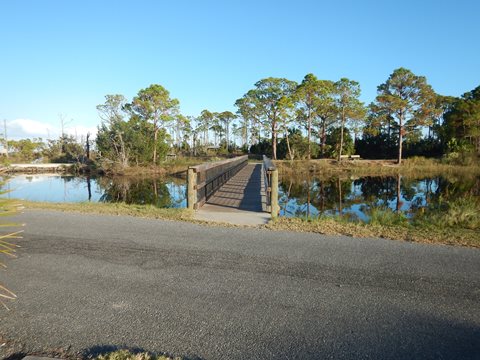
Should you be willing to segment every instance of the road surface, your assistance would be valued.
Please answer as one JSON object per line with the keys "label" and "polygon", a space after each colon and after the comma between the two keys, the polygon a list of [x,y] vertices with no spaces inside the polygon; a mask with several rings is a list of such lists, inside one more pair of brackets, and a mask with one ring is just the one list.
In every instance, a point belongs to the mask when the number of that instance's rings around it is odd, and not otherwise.
{"label": "road surface", "polygon": [[24,344],[24,352],[70,346],[70,351],[90,355],[120,346],[204,359],[480,359],[480,250],[375,239],[359,239],[251,229],[200,226],[195,224],[125,217],[88,215],[35,210],[29,210],[18,219],[27,224],[18,259],[8,261],[9,268],[0,274],[0,280],[17,293],[18,299],[10,304],[11,312],[0,310],[0,335]]}

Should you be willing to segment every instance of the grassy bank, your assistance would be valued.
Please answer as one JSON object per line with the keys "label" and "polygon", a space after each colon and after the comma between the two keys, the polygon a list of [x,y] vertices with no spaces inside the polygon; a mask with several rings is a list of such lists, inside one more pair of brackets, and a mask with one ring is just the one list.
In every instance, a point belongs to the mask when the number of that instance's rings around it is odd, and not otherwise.
{"label": "grassy bank", "polygon": [[335,160],[328,159],[297,161],[280,160],[275,162],[282,176],[291,176],[296,177],[308,174],[318,176],[326,176],[342,174],[363,176],[367,176],[398,175],[396,174],[408,175],[421,174],[426,176],[440,174],[445,175],[464,174],[469,176],[476,175],[480,175],[480,165],[471,165],[467,166],[463,165],[448,164],[436,159],[429,159],[418,157],[405,159],[400,166],[393,160],[358,160],[352,161],[346,160],[339,163]]}
{"label": "grassy bank", "polygon": [[268,229],[301,232],[310,232],[328,235],[343,235],[362,238],[384,238],[394,240],[410,241],[424,243],[463,246],[480,248],[480,238],[479,231],[475,230],[460,228],[452,228],[448,227],[440,228],[432,226],[410,225],[385,225],[348,222],[338,218],[324,218],[309,220],[297,218],[278,218],[277,220],[266,225]]}
{"label": "grassy bank", "polygon": [[150,205],[137,205],[121,203],[59,203],[37,202],[30,202],[24,201],[23,203],[26,208],[31,209],[40,209],[60,211],[84,213],[91,213],[103,215],[122,215],[157,219],[181,221],[193,220],[193,212],[187,209],[165,208],[160,208]]}

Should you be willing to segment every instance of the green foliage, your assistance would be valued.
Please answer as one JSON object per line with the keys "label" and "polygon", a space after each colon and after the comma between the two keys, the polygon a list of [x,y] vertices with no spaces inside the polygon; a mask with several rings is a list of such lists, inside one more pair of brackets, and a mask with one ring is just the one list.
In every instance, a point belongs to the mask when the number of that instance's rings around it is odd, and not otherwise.
{"label": "green foliage", "polygon": [[277,159],[277,139],[280,126],[286,131],[287,124],[292,118],[292,112],[294,105],[293,99],[291,98],[296,88],[297,84],[293,81],[283,78],[275,78],[271,77],[260,80],[255,85],[255,89],[251,90],[244,95],[243,100],[237,100],[236,105],[241,107],[243,113],[253,113],[258,116],[257,121],[267,128],[269,128],[272,138],[271,147],[272,145],[272,155],[273,159]]}
{"label": "green foliage", "polygon": [[[153,141],[150,147],[152,150],[152,163],[157,165],[157,160],[162,158],[158,147],[161,141],[164,140],[167,133],[167,128],[171,127],[178,115],[179,109],[179,100],[170,98],[170,93],[163,86],[156,84],[152,84],[148,88],[140,90],[131,103],[126,105],[126,109],[131,113],[132,117],[136,119],[140,122],[144,122],[143,128],[148,129],[147,124],[152,124],[151,130]],[[163,139],[159,137],[163,131]]]}
{"label": "green foliage", "polygon": [[41,138],[36,138],[32,139],[10,140],[8,142],[9,151],[11,152],[10,156],[14,157],[16,161],[27,162],[41,158],[42,154],[45,149],[46,145]]}
{"label": "green foliage", "polygon": [[[330,130],[327,136],[326,143],[326,148],[325,150],[327,155],[334,158],[338,158],[340,151],[341,136],[342,130],[340,127],[335,127]],[[349,155],[354,154],[355,150],[353,140],[348,129],[345,129],[343,133],[343,146],[342,155]]]}
{"label": "green foliage", "polygon": [[[309,143],[307,137],[302,136],[301,132],[297,129],[289,129],[289,139],[291,151],[294,159],[301,160],[308,159],[309,155]],[[284,159],[288,158],[288,152],[286,139],[285,137],[281,139],[278,145],[278,153],[277,155],[279,159]],[[310,143],[310,152],[312,157],[316,157],[319,153],[319,148],[318,144],[314,143]]]}
{"label": "green foliage", "polygon": [[402,157],[402,147],[405,135],[412,132],[420,125],[430,125],[437,109],[436,107],[437,97],[430,85],[428,85],[425,77],[417,76],[407,69],[403,68],[397,68],[389,77],[386,82],[378,86],[376,101],[371,107],[371,111],[375,112],[380,122],[388,122],[390,126],[392,121],[396,121],[398,126],[397,130],[398,142],[398,162],[401,163]]}
{"label": "green foliage", "polygon": [[480,202],[478,198],[472,196],[472,197],[453,199],[447,201],[445,200],[435,203],[428,208],[424,213],[420,213],[415,220],[415,224],[431,227],[442,228],[461,228],[473,230],[480,230]]}
{"label": "green foliage", "polygon": [[408,218],[406,216],[403,212],[396,212],[391,209],[387,207],[372,207],[368,213],[369,217],[368,223],[372,225],[385,226],[408,226],[409,222]]}
{"label": "green foliage", "polygon": [[334,147],[338,161],[340,157],[346,153],[347,149],[344,150],[344,132],[347,121],[354,122],[358,127],[357,123],[363,121],[366,111],[363,103],[359,99],[361,92],[359,83],[345,78],[340,79],[336,84],[335,82],[337,117],[340,123],[340,130],[339,134],[338,145]]}
{"label": "green foliage", "polygon": [[307,74],[304,78],[302,82],[297,88],[294,94],[294,98],[298,105],[297,118],[300,123],[307,129],[307,141],[309,148],[308,158],[311,158],[311,134],[314,128],[318,127],[322,146],[324,149],[326,138],[326,129],[334,122],[337,109],[335,102],[335,85],[332,81],[324,80],[318,80],[314,74]]}
{"label": "green foliage", "polygon": [[457,152],[457,149],[452,149],[452,141],[455,141],[455,146],[461,146],[470,145],[470,150],[465,147],[460,151],[472,150],[480,156],[480,85],[473,90],[462,95],[460,99],[454,100],[444,116],[443,137],[444,142],[449,147],[449,151]]}
{"label": "green foliage", "polygon": [[[104,104],[97,106],[102,122],[98,129],[96,141],[97,150],[101,153],[101,161],[116,164],[125,169],[129,164],[146,165],[153,163],[158,159],[165,159],[169,147],[167,143],[169,139],[166,128],[158,126],[179,119],[173,117],[176,110],[177,102],[172,100],[168,103],[168,92],[160,87],[152,85],[149,89],[140,91],[133,104],[127,104],[126,99],[121,95],[107,95]],[[158,113],[161,106],[166,107],[166,115]],[[149,102],[149,94],[153,98]]]}
{"label": "green foliage", "polygon": [[79,162],[83,160],[85,152],[82,144],[79,144],[73,136],[65,134],[56,140],[48,140],[48,146],[44,149],[43,154],[45,156],[53,163],[62,163]]}

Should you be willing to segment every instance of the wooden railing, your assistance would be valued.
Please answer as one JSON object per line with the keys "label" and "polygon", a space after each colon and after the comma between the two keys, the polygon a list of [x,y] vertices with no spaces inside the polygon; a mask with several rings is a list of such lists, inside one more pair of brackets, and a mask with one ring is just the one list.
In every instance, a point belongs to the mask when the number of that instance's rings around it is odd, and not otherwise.
{"label": "wooden railing", "polygon": [[267,211],[271,213],[272,218],[276,218],[279,212],[278,197],[278,171],[276,167],[271,160],[267,156],[263,155],[263,170],[264,182],[266,198]]}
{"label": "wooden railing", "polygon": [[189,167],[187,173],[187,207],[190,209],[198,209],[225,183],[246,165],[248,161],[248,156],[244,155],[236,158],[203,164]]}

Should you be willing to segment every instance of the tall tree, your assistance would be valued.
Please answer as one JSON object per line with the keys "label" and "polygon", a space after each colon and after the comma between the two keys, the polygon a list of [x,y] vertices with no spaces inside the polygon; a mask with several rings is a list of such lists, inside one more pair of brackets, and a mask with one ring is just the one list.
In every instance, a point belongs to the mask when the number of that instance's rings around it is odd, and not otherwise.
{"label": "tall tree", "polygon": [[165,130],[171,125],[179,111],[179,100],[170,98],[170,93],[162,86],[154,83],[147,88],[139,91],[137,96],[133,100],[129,107],[131,111],[141,119],[153,124],[154,140],[153,145],[153,163],[157,164],[157,153],[158,135],[160,128]]}
{"label": "tall tree", "polygon": [[229,135],[230,125],[233,120],[236,119],[236,115],[229,111],[225,111],[218,114],[218,117],[221,123],[223,124],[225,132],[227,151],[229,150],[229,141],[230,143]]}
{"label": "tall tree", "polygon": [[386,82],[378,86],[376,101],[375,105],[379,110],[391,115],[398,125],[398,163],[401,164],[402,158],[402,148],[404,137],[409,131],[413,131],[418,125],[426,125],[432,118],[432,113],[435,108],[436,95],[431,87],[427,82],[425,77],[413,74],[410,70],[403,68],[397,68],[389,77]]}
{"label": "tall tree", "polygon": [[364,105],[359,99],[359,97],[361,92],[359,83],[346,78],[342,78],[337,82],[335,84],[337,95],[337,103],[336,105],[338,113],[338,117],[340,122],[340,142],[338,156],[338,161],[341,160],[344,142],[344,131],[347,120],[351,120],[356,119],[356,120],[364,118],[366,113]]}
{"label": "tall tree", "polygon": [[284,101],[284,98],[291,96],[297,85],[295,82],[284,78],[275,78],[271,77],[260,80],[255,84],[255,88],[246,94],[247,96],[252,98],[252,103],[263,122],[267,126],[269,126],[271,133],[272,158],[277,160],[277,139],[279,127],[280,115],[284,110],[284,106],[288,104],[288,102]]}
{"label": "tall tree", "polygon": [[453,102],[452,107],[445,113],[445,124],[446,130],[449,139],[454,139],[466,142],[472,146],[479,155],[480,153],[480,85],[473,90],[462,95],[462,97]]}
{"label": "tall tree", "polygon": [[245,147],[248,143],[248,134],[250,130],[250,145],[254,145],[256,142],[260,141],[261,136],[261,132],[263,125],[261,121],[260,107],[256,98],[254,90],[249,90],[243,97],[239,99],[234,103],[237,108],[237,113],[240,117],[241,121],[242,131],[243,144]]}
{"label": "tall tree", "polygon": [[318,123],[321,151],[321,156],[325,157],[325,152],[327,140],[327,129],[334,123],[337,112],[335,97],[335,82],[328,80],[318,80],[317,87],[317,98],[315,102],[315,112],[318,118]]}
{"label": "tall tree", "polygon": [[199,130],[203,131],[203,141],[205,146],[208,146],[209,140],[209,132],[210,128],[214,125],[215,115],[211,112],[206,109],[201,112],[201,113],[198,119],[199,121]]}
{"label": "tall tree", "polygon": [[311,158],[311,143],[312,127],[314,123],[316,116],[316,111],[318,99],[319,87],[319,82],[315,75],[311,74],[307,74],[304,78],[302,82],[297,88],[295,92],[295,99],[299,104],[299,110],[298,117],[306,122],[308,149],[307,157],[309,161]]}
{"label": "tall tree", "polygon": [[123,95],[115,94],[117,95],[106,95],[104,104],[99,105],[96,107],[102,122],[98,129],[98,133],[96,141],[98,149],[106,155],[110,153],[115,160],[120,160],[120,164],[123,168],[128,166],[128,153],[129,151],[124,138],[124,133],[122,129],[125,122],[125,106],[127,102]]}

